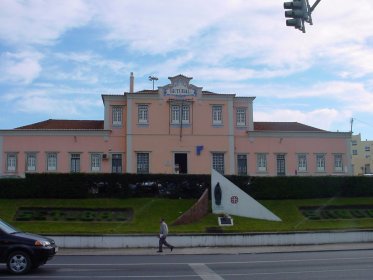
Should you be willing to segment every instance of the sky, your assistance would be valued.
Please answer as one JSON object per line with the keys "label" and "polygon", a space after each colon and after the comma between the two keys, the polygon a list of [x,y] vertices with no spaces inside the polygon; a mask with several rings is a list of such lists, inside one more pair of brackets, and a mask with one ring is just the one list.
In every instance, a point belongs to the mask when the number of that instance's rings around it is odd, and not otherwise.
{"label": "sky", "polygon": [[283,0],[64,0],[0,0],[0,129],[9,129],[49,119],[104,120],[101,94],[120,94],[129,91],[129,76],[132,71],[135,77],[135,91],[153,88],[149,76],[156,76],[155,88],[169,84],[168,78],[180,74],[193,77],[191,83],[208,91],[256,97],[254,104],[254,121],[267,121],[298,122],[330,131],[350,132],[352,123],[353,134],[361,134],[362,140],[373,140],[373,0],[322,0],[312,13],[313,25],[306,24],[306,33],[285,25]]}

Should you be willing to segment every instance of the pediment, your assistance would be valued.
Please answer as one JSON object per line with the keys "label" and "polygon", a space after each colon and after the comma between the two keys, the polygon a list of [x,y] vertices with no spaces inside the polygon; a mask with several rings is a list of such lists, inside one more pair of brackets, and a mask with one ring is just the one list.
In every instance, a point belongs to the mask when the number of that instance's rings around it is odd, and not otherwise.
{"label": "pediment", "polygon": [[190,82],[193,78],[192,77],[188,77],[180,74],[181,75],[179,75],[172,77],[168,77],[171,82],[171,83],[163,87],[160,87],[160,89],[164,95],[171,96],[196,96],[202,89],[201,87],[197,87],[194,85],[190,84]]}

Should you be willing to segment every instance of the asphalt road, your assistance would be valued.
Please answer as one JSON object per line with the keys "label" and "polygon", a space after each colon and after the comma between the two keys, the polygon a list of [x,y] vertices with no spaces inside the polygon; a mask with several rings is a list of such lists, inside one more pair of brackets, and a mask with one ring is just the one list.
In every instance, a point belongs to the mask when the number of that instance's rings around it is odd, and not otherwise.
{"label": "asphalt road", "polygon": [[88,256],[58,256],[46,265],[24,276],[12,276],[7,273],[4,266],[0,266],[0,279],[36,279],[45,280],[68,279],[161,279],[190,280],[196,279],[211,280],[232,279],[289,280],[296,279],[309,280],[336,279],[341,280],[366,279],[373,280],[373,250],[349,250],[345,251],[301,252],[246,254],[185,255],[166,253],[159,255],[136,255],[126,256],[122,255]]}

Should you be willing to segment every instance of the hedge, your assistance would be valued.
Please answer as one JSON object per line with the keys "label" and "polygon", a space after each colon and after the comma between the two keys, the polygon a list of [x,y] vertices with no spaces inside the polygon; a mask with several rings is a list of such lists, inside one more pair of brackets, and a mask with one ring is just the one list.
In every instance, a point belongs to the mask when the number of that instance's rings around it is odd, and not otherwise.
{"label": "hedge", "polygon": [[[210,187],[210,175],[156,174],[93,174],[79,173],[57,174],[41,173],[43,174],[27,174],[25,178],[8,179],[4,178],[0,179],[0,198],[87,198],[91,197],[108,198],[119,198],[155,196],[174,198],[199,198],[205,189]],[[305,177],[301,176],[265,177],[233,176],[225,176],[251,196],[257,199],[299,199],[341,197],[356,197],[373,196],[373,177],[359,176],[315,176]]]}

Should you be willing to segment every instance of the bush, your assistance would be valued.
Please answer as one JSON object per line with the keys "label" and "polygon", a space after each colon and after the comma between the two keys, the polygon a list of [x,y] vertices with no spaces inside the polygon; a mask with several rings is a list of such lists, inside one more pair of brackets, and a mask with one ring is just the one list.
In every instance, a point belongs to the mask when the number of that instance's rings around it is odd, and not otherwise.
{"label": "bush", "polygon": [[[210,189],[211,180],[210,175],[158,174],[87,174],[83,173],[65,174],[27,174],[25,179],[0,179],[0,198],[86,198],[90,197],[107,198],[150,197],[154,196],[172,198],[195,199],[200,197],[206,188]],[[354,197],[373,196],[373,177],[357,176],[334,176],[304,177],[300,176],[276,177],[255,177],[230,175],[226,177],[255,199],[299,199],[341,197]]]}

